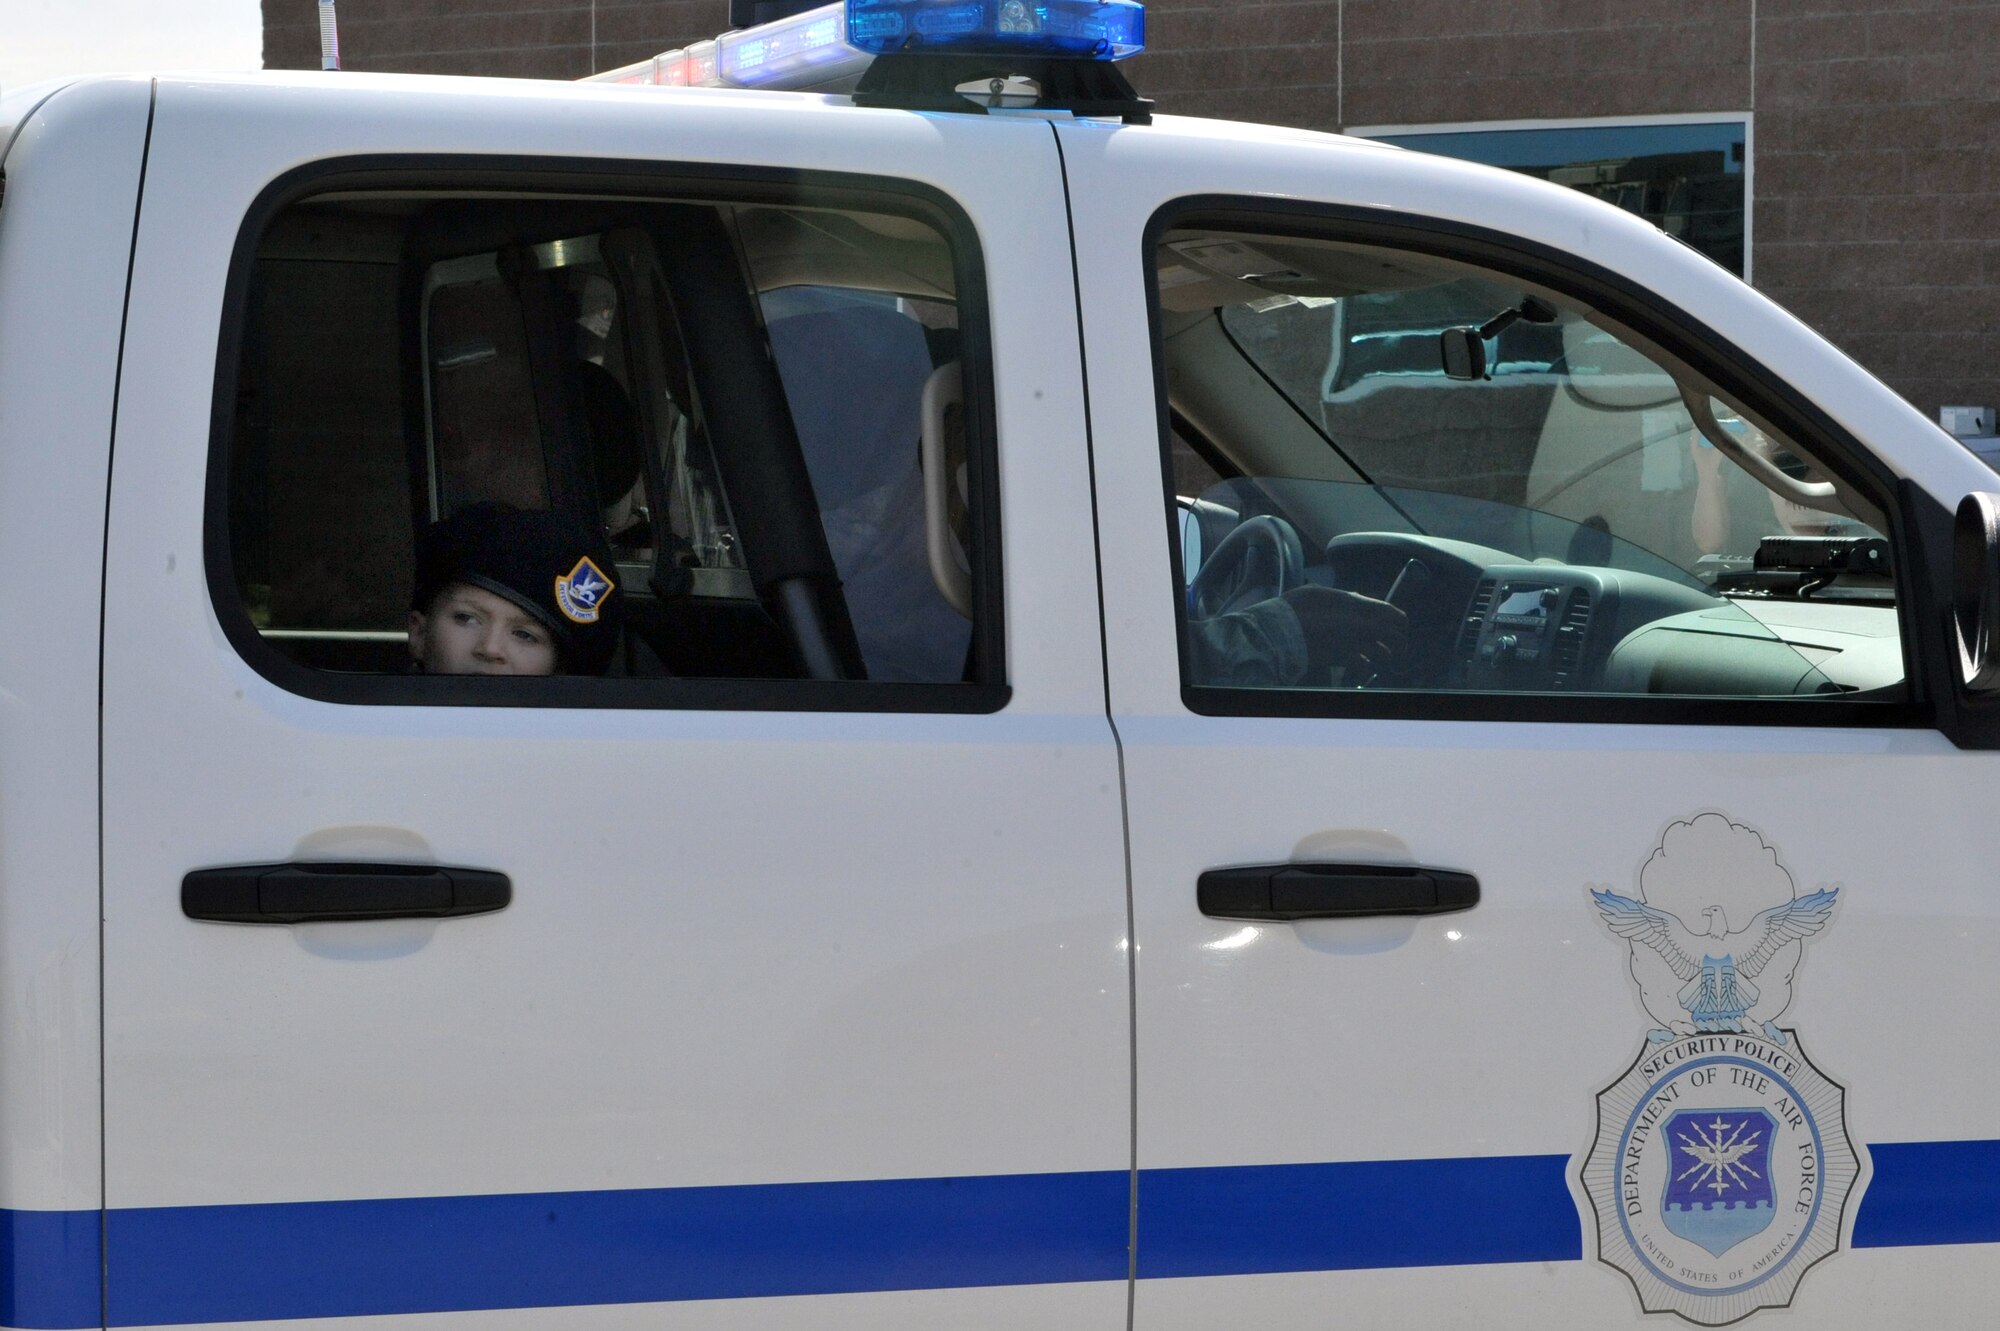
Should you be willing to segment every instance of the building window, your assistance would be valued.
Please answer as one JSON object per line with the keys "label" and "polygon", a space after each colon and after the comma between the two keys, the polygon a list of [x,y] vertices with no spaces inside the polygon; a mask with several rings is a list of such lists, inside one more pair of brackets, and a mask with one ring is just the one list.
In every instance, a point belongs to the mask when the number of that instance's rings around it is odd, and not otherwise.
{"label": "building window", "polygon": [[1747,280],[1749,119],[1741,115],[1692,119],[1402,127],[1363,127],[1348,132],[1415,150],[1498,166],[1592,193],[1647,219]]}

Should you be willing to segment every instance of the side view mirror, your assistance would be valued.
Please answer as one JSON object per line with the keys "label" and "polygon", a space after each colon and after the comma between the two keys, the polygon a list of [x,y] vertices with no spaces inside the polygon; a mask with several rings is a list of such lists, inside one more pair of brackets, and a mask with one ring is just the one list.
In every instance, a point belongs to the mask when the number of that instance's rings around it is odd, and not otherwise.
{"label": "side view mirror", "polygon": [[1977,492],[1966,495],[1958,506],[1954,523],[1950,605],[1953,633],[1957,648],[1960,682],[1970,694],[2000,694],[2000,496]]}

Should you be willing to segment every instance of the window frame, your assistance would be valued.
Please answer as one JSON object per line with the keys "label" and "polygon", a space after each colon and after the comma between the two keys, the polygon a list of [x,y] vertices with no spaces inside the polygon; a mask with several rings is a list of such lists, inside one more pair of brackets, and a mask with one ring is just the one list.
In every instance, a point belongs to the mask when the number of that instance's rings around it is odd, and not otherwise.
{"label": "window frame", "polygon": [[[243,661],[271,684],[314,701],[361,706],[435,706],[981,714],[1001,711],[1012,696],[1006,673],[1004,590],[990,320],[983,249],[971,218],[945,193],[921,182],[838,172],[632,160],[448,154],[389,154],[323,159],[293,169],[269,182],[245,212],[231,255],[217,346],[204,504],[204,561],[210,601],[225,636]],[[302,664],[270,644],[255,626],[237,588],[229,508],[239,374],[257,253],[271,222],[284,210],[311,197],[335,192],[447,194],[469,192],[623,199],[638,205],[688,203],[836,206],[905,216],[933,227],[952,247],[965,386],[970,519],[974,536],[972,681],[916,683],[843,680],[657,677],[476,677],[330,671]]]}
{"label": "window frame", "polygon": [[1237,687],[1189,683],[1193,676],[1171,461],[1163,312],[1151,262],[1143,264],[1169,559],[1182,704],[1193,714],[1221,717],[1365,718],[1426,720],[1916,729],[1936,727],[1939,686],[1924,585],[1917,572],[1929,562],[1909,506],[1908,488],[1860,442],[1818,407],[1716,331],[1629,277],[1517,235],[1426,215],[1334,203],[1204,193],[1171,200],[1153,213],[1142,236],[1143,255],[1156,254],[1170,230],[1200,228],[1374,245],[1477,266],[1554,290],[1637,332],[1748,408],[1785,429],[1840,478],[1865,493],[1883,513],[1894,557],[1899,631],[1908,696],[1894,701],[1845,701],[1829,697],[1759,698],[1406,690],[1382,691]]}

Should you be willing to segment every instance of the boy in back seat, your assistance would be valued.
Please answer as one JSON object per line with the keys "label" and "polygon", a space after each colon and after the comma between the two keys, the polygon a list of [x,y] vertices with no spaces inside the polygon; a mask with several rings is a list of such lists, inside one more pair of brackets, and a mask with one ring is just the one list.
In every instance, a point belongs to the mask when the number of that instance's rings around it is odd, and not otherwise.
{"label": "boy in back seat", "polygon": [[414,667],[422,673],[516,675],[603,674],[618,647],[623,607],[612,556],[604,540],[565,515],[482,502],[430,526],[419,538],[416,571],[408,621],[409,648]]}

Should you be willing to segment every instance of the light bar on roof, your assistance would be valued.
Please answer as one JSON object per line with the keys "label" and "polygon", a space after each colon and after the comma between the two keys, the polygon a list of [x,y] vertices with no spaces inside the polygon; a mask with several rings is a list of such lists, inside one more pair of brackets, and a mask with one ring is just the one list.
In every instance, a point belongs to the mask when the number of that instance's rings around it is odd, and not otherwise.
{"label": "light bar on roof", "polygon": [[834,75],[822,71],[854,64],[856,74],[867,62],[867,56],[848,45],[845,40],[843,8],[838,2],[785,19],[732,32],[717,38],[720,77],[727,86],[758,87],[787,82],[822,82]]}
{"label": "light bar on roof", "polygon": [[872,53],[857,50],[845,42],[845,10],[840,0],[776,21],[726,33],[716,39],[661,53],[653,59],[593,76],[598,81],[681,87],[802,88],[858,77],[871,61]]}
{"label": "light bar on roof", "polygon": [[848,42],[873,54],[931,52],[974,54],[1025,54],[1041,57],[1118,60],[1138,53],[1144,46],[1144,6],[1136,0],[847,0]]}
{"label": "light bar on roof", "polygon": [[1137,0],[843,0],[668,52],[646,61],[591,76],[596,81],[682,87],[811,88],[857,78],[877,54],[1011,54],[1042,58],[1120,60],[1144,48],[1144,8]]}

